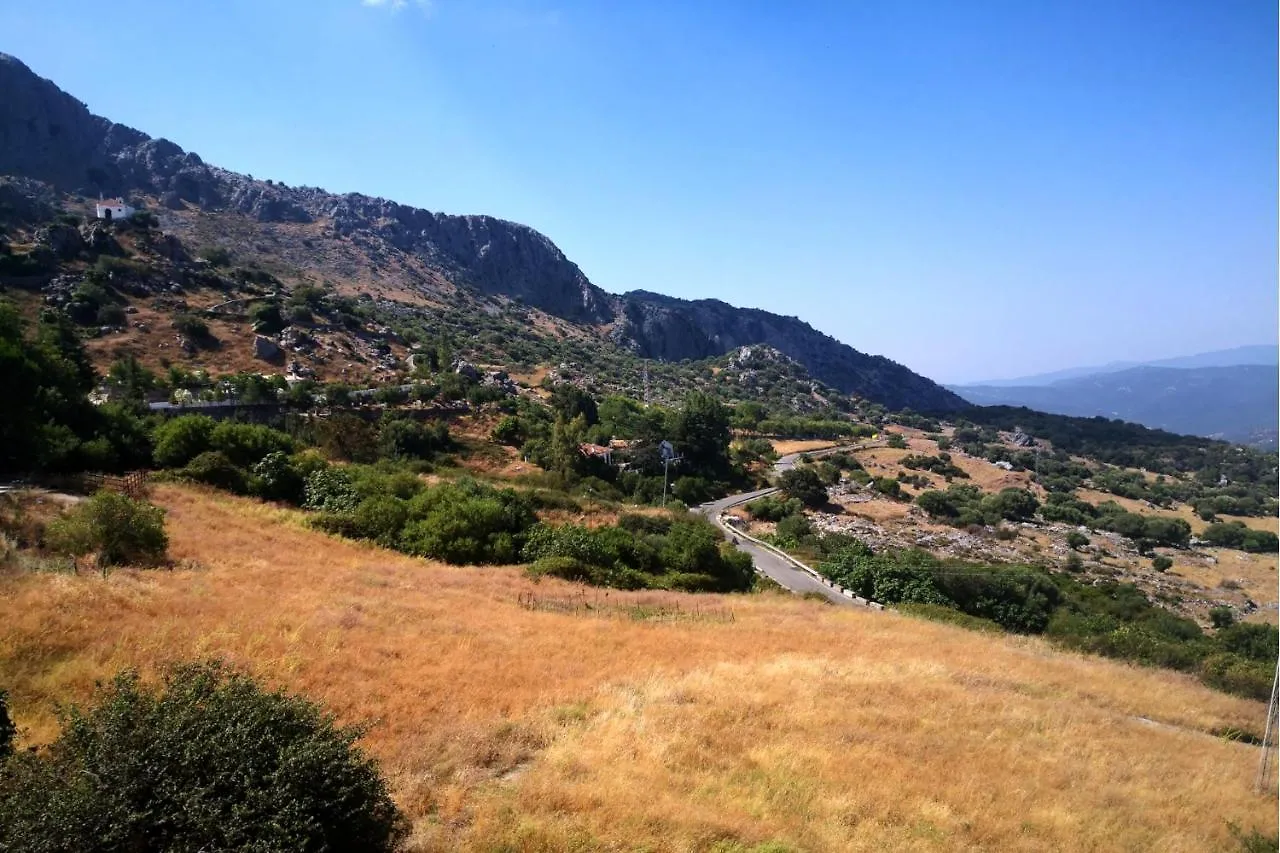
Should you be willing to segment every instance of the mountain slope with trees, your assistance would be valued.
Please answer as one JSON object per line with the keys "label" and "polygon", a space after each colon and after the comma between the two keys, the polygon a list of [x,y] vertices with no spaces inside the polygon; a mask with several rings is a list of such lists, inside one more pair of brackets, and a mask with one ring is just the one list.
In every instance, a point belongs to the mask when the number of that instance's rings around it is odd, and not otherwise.
{"label": "mountain slope with trees", "polygon": [[217,217],[219,234],[239,233],[244,248],[268,245],[274,258],[293,258],[322,276],[340,276],[388,289],[408,301],[437,300],[457,305],[486,296],[504,298],[573,324],[641,356],[676,361],[724,354],[742,345],[767,343],[803,364],[815,378],[844,393],[857,395],[894,409],[956,411],[967,406],[957,395],[887,359],[865,355],[798,320],[717,303],[691,302],[638,291],[618,298],[596,286],[545,236],[528,227],[489,216],[452,216],[358,194],[335,195],[314,187],[293,187],[220,169],[166,139],[158,139],[92,114],[87,107],[10,56],[0,54],[0,89],[7,94],[0,106],[0,174],[35,180],[82,199],[108,195],[156,201],[163,226],[189,238],[199,229],[201,218]]}

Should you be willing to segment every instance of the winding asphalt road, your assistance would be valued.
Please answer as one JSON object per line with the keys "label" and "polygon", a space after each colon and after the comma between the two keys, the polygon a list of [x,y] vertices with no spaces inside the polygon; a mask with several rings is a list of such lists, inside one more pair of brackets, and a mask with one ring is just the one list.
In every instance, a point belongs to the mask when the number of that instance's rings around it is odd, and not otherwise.
{"label": "winding asphalt road", "polygon": [[[738,549],[744,551],[752,557],[757,570],[795,594],[818,593],[837,605],[857,607],[861,605],[824,584],[777,553],[751,542],[736,531],[720,522],[720,516],[732,507],[778,491],[775,487],[734,495],[699,506],[698,511],[704,514],[730,538]],[[775,472],[780,473],[793,468],[803,453],[794,453],[779,458],[775,464]],[[810,456],[819,456],[825,453],[851,448],[843,447],[808,452]]]}

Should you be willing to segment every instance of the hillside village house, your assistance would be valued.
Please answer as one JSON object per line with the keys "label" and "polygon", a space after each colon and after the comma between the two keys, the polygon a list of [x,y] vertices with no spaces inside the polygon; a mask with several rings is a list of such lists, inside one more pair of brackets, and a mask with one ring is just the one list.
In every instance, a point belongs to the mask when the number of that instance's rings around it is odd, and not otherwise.
{"label": "hillside village house", "polygon": [[127,219],[134,213],[135,209],[128,205],[121,199],[99,201],[96,206],[96,218],[109,221]]}

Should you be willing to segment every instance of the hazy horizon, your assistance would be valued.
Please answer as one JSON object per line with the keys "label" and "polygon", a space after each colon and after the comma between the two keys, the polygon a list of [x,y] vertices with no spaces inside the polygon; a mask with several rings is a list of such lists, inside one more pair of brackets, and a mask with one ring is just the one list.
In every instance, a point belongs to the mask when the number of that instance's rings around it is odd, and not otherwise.
{"label": "hazy horizon", "polygon": [[535,0],[229,1],[214,10],[119,0],[108,17],[84,0],[50,6],[0,9],[0,51],[11,53],[104,116],[191,149],[213,164],[260,177],[374,195],[449,213],[482,213],[522,222],[549,236],[596,284],[614,293],[641,288],[688,298],[710,298],[798,317],[859,350],[886,356],[938,381],[954,384],[1225,349],[1276,340],[1276,9],[1274,3],[1020,3],[820,4],[799,10],[727,3],[598,5]]}

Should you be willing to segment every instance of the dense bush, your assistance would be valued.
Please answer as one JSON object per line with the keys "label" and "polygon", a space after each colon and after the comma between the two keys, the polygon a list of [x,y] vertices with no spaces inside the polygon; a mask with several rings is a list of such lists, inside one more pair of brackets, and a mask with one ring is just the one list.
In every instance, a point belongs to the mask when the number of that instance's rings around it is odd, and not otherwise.
{"label": "dense bush", "polygon": [[351,473],[348,469],[339,467],[324,467],[313,472],[305,478],[304,493],[304,507],[330,513],[348,513],[353,511],[361,499],[355,488]]}
{"label": "dense bush", "polygon": [[799,465],[783,472],[779,477],[778,485],[789,497],[799,501],[809,507],[820,507],[826,504],[828,497],[826,485],[817,471],[810,465]]}
{"label": "dense bush", "polygon": [[764,521],[776,522],[788,516],[799,514],[803,512],[803,503],[797,498],[785,498],[775,493],[767,495],[747,503],[744,508],[753,519]]}
{"label": "dense bush", "polygon": [[698,516],[674,514],[661,517],[626,516],[617,525],[592,528],[573,524],[556,526],[539,524],[531,529],[524,547],[524,559],[534,561],[529,572],[534,575],[551,574],[567,579],[620,588],[659,588],[695,591],[739,591],[749,589],[753,581],[751,558],[728,545],[715,527]]}
{"label": "dense bush", "polygon": [[193,314],[183,313],[175,316],[172,322],[173,326],[178,333],[188,338],[192,341],[204,345],[213,341],[213,337],[206,322]]}
{"label": "dense bush", "polygon": [[124,673],[99,692],[95,706],[66,713],[62,733],[49,748],[13,758],[0,780],[0,849],[36,853],[75,850],[236,850],[275,851],[393,850],[406,829],[375,763],[354,745],[360,731],[335,726],[334,718],[303,698],[263,691],[247,677],[216,664],[179,666],[167,675],[162,691],[146,689],[135,673]]}
{"label": "dense bush", "polygon": [[451,447],[452,443],[447,424],[441,421],[423,422],[411,418],[385,414],[379,427],[378,436],[380,456],[384,458],[426,460]]}
{"label": "dense bush", "polygon": [[211,438],[213,431],[217,424],[211,417],[197,415],[183,415],[164,422],[156,428],[153,435],[155,463],[162,467],[182,467],[200,454],[213,449]]}
{"label": "dense bush", "polygon": [[915,498],[916,503],[932,517],[958,527],[977,525],[994,526],[1002,520],[1021,521],[1031,519],[1040,505],[1028,490],[1016,488],[1006,488],[995,494],[985,494],[974,485],[952,485],[945,491],[931,490],[923,492]]}
{"label": "dense bush", "polygon": [[471,480],[442,484],[423,490],[409,501],[407,521],[399,537],[399,547],[408,553],[460,564],[511,563],[518,561],[525,532],[533,525],[535,518],[528,499],[510,489],[496,489]]}
{"label": "dense bush", "polygon": [[102,491],[69,510],[66,514],[50,523],[47,529],[47,542],[53,550],[77,556],[96,554],[103,565],[131,564],[136,565],[154,565],[164,559],[169,540],[164,527],[164,510],[143,500],[136,500],[114,492]]}
{"label": "dense bush", "polygon": [[874,477],[871,481],[872,488],[877,492],[885,496],[896,500],[902,496],[901,488],[901,484],[897,479],[888,477]]}
{"label": "dense bush", "polygon": [[1211,545],[1258,553],[1275,553],[1280,546],[1277,535],[1268,531],[1256,530],[1250,528],[1238,521],[1211,524],[1200,534],[1200,538]]}
{"label": "dense bush", "polygon": [[178,470],[178,474],[183,478],[239,494],[246,494],[250,487],[250,480],[245,470],[234,464],[222,451],[206,451],[198,455],[184,466]]}
{"label": "dense bush", "polygon": [[900,464],[907,468],[918,470],[926,470],[948,478],[968,479],[969,475],[953,463],[950,454],[943,452],[936,456],[920,455],[908,455],[901,460]]}
{"label": "dense bush", "polygon": [[816,549],[824,556],[817,568],[825,576],[865,597],[888,604],[904,603],[949,608],[1017,632],[1042,633],[1061,645],[1118,658],[1196,673],[1209,685],[1241,695],[1265,699],[1269,693],[1280,641],[1276,626],[1249,623],[1225,624],[1213,637],[1206,636],[1194,621],[1180,617],[1148,600],[1136,586],[1108,581],[1084,584],[1069,576],[1021,566],[987,566],[956,560],[942,560],[920,550],[873,552],[862,543],[824,536],[833,543],[819,542]]}

